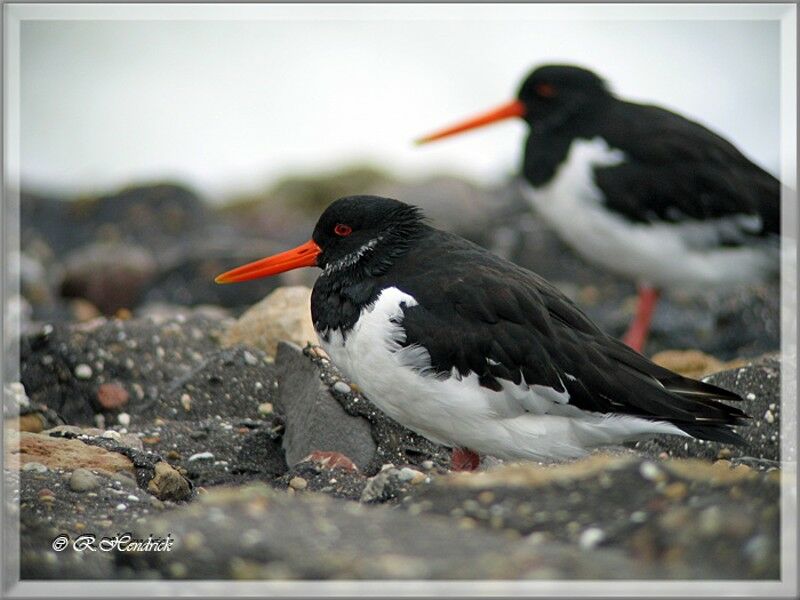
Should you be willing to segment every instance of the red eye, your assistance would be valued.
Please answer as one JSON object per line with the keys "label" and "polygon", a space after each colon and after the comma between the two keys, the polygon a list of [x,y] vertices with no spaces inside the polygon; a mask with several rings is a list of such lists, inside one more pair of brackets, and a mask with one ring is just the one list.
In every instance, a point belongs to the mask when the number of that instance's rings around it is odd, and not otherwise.
{"label": "red eye", "polygon": [[541,83],[536,85],[535,90],[540,97],[549,98],[553,97],[557,95],[557,91],[555,87],[551,84],[547,83]]}
{"label": "red eye", "polygon": [[352,233],[352,229],[349,225],[343,224],[337,224],[334,229],[334,233],[340,237],[344,237],[348,236]]}

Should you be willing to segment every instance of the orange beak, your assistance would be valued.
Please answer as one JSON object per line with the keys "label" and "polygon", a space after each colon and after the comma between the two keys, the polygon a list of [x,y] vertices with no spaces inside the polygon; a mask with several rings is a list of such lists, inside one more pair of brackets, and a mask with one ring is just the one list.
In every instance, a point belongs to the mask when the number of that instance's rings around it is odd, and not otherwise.
{"label": "orange beak", "polygon": [[415,143],[419,145],[440,139],[506,119],[514,117],[520,117],[524,116],[526,111],[523,102],[516,100],[484,113],[476,116],[460,123],[418,139]]}
{"label": "orange beak", "polygon": [[220,284],[241,282],[263,277],[274,275],[301,267],[316,266],[317,257],[321,251],[320,247],[312,240],[311,240],[295,248],[272,256],[249,263],[224,273],[215,278],[215,282]]}

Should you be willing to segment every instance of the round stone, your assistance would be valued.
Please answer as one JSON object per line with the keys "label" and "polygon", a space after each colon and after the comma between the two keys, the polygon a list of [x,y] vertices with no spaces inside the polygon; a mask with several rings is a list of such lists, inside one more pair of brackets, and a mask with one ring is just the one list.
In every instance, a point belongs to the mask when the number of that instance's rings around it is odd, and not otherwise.
{"label": "round stone", "polygon": [[99,486],[99,482],[97,478],[90,470],[83,468],[78,468],[71,474],[69,481],[69,486],[73,491],[80,492],[88,491],[96,488]]}
{"label": "round stone", "polygon": [[80,364],[76,366],[74,373],[78,379],[87,380],[91,378],[93,374],[92,370],[90,366],[86,364]]}

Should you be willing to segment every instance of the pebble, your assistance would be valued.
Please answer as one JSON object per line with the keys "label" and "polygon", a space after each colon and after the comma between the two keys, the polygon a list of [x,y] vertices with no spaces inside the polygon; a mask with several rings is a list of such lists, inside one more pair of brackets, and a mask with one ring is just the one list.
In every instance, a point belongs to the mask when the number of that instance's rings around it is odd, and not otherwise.
{"label": "pebble", "polygon": [[45,473],[48,469],[44,464],[37,462],[28,462],[23,465],[21,471],[30,471],[38,473]]}
{"label": "pebble", "polygon": [[673,500],[679,500],[686,496],[688,489],[685,483],[679,481],[670,484],[665,487],[662,491],[663,495]]}
{"label": "pebble", "polygon": [[265,416],[273,414],[274,408],[272,404],[273,403],[265,402],[258,405],[258,414]]}
{"label": "pebble", "polygon": [[244,351],[243,356],[244,360],[247,365],[254,366],[258,363],[258,359],[253,354],[248,351]]}
{"label": "pebble", "polygon": [[120,425],[126,428],[130,425],[131,418],[129,414],[123,412],[123,413],[118,414],[117,419]]}
{"label": "pebble", "polygon": [[122,472],[117,472],[112,475],[111,478],[114,482],[118,482],[122,487],[127,487],[136,489],[138,487],[136,481],[130,476]]}
{"label": "pebble", "polygon": [[29,407],[29,399],[27,396],[24,386],[21,382],[11,382],[6,387],[6,394],[10,396],[13,400],[14,405],[21,409]]}
{"label": "pebble", "polygon": [[106,383],[99,386],[97,393],[97,399],[99,404],[106,410],[118,409],[127,404],[129,399],[129,394],[125,388],[118,384],[114,383]]}
{"label": "pebble", "polygon": [[119,432],[112,430],[107,430],[105,431],[104,431],[101,437],[108,439],[112,439],[116,441],[120,441],[121,440],[121,436]]}
{"label": "pebble", "polygon": [[87,380],[91,378],[93,373],[90,366],[82,363],[76,366],[74,373],[78,379]]}
{"label": "pebble", "polygon": [[429,460],[426,460],[421,463],[421,467],[426,470],[431,470],[435,467],[433,461]]}
{"label": "pebble", "polygon": [[293,489],[298,490],[302,490],[307,488],[308,483],[304,478],[296,476],[292,478],[289,482],[289,486]]}
{"label": "pebble", "polygon": [[183,393],[180,399],[181,404],[185,411],[188,412],[191,410],[192,400],[191,396],[189,394]]}
{"label": "pebble", "polygon": [[69,486],[73,491],[80,492],[88,491],[96,488],[99,486],[99,482],[97,478],[90,470],[83,468],[78,468],[71,474],[69,481]]}
{"label": "pebble", "polygon": [[653,463],[648,461],[644,461],[640,466],[640,472],[643,477],[648,480],[653,481],[663,478],[663,474],[661,470]]}
{"label": "pebble", "polygon": [[775,417],[771,410],[767,410],[764,416],[764,419],[766,422],[771,424],[775,422]]}
{"label": "pebble", "polygon": [[345,382],[340,380],[336,382],[333,386],[333,391],[342,394],[346,394],[352,391],[350,386]]}
{"label": "pebble", "polygon": [[118,511],[124,511],[127,509],[127,505],[123,503],[120,503],[114,508]]}
{"label": "pebble", "polygon": [[597,546],[605,538],[605,534],[603,530],[595,527],[590,527],[581,534],[579,541],[579,545],[584,549],[591,549]]}
{"label": "pebble", "polygon": [[698,525],[701,532],[706,535],[709,536],[717,534],[721,529],[724,523],[721,509],[717,506],[711,506],[701,512],[698,518]]}
{"label": "pebble", "polygon": [[213,453],[208,451],[192,454],[188,459],[188,462],[192,462],[200,460],[212,460],[215,458]]}
{"label": "pebble", "polygon": [[47,488],[43,488],[39,490],[38,495],[39,501],[45,503],[52,503],[55,499],[55,495],[53,491]]}
{"label": "pebble", "polygon": [[398,479],[401,481],[409,481],[412,485],[416,485],[423,482],[427,477],[424,473],[408,467],[404,467],[399,470]]}

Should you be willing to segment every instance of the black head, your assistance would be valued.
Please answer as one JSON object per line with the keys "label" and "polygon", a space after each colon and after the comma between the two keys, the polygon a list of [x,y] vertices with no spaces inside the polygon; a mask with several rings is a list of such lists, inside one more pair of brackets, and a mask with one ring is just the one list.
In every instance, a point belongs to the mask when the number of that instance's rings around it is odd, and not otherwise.
{"label": "black head", "polygon": [[344,282],[357,280],[384,273],[396,257],[404,253],[423,231],[422,216],[419,208],[391,199],[374,196],[351,196],[336,200],[323,213],[316,224],[311,240],[293,249],[242,266],[222,274],[215,279],[219,283],[235,283],[273,275],[301,267],[316,266],[324,270],[324,276],[331,276]]}
{"label": "black head", "polygon": [[517,98],[525,107],[524,119],[533,127],[546,127],[561,123],[571,116],[583,113],[589,113],[597,106],[607,101],[611,94],[604,80],[592,71],[580,67],[565,65],[547,65],[535,69],[524,81],[520,87]]}
{"label": "black head", "polygon": [[404,252],[417,237],[421,229],[422,215],[418,208],[393,199],[375,196],[361,195],[340,198],[329,205],[320,217],[315,227],[312,238],[321,250],[316,263],[328,275],[348,271],[361,271],[369,275],[377,275],[391,263],[391,259]]}
{"label": "black head", "polygon": [[547,130],[558,126],[574,116],[584,116],[591,119],[595,109],[604,105],[612,96],[603,80],[591,71],[579,67],[562,65],[547,65],[535,69],[525,80],[519,90],[517,99],[438,131],[418,139],[416,143],[427,143],[510,118],[523,117],[533,130]]}

